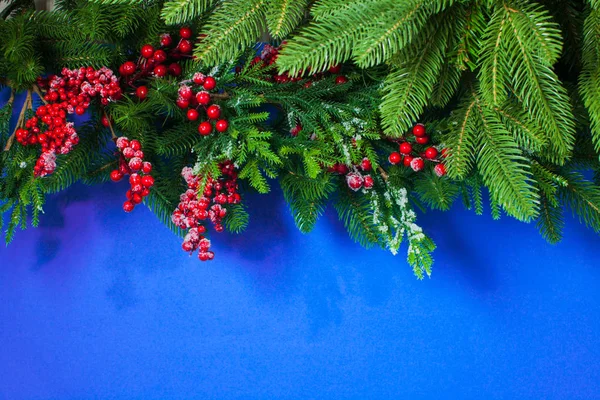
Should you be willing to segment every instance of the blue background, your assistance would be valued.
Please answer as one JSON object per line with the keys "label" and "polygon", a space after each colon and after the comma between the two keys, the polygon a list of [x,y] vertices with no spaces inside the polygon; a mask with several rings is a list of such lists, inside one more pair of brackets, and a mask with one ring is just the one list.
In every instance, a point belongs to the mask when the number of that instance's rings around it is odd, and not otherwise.
{"label": "blue background", "polygon": [[506,218],[494,223],[488,215],[478,217],[458,206],[450,213],[431,212],[418,220],[439,245],[432,279],[416,281],[402,254],[396,257],[380,250],[364,250],[352,242],[330,209],[309,236],[297,232],[278,188],[269,196],[250,196],[251,224],[243,235],[218,234],[214,239],[215,261],[202,263],[180,251],[180,242],[143,206],[127,216],[121,209],[126,182],[89,187],[77,186],[50,198],[39,228],[17,233],[16,239],[8,248],[0,247],[0,399],[235,399],[274,398],[441,399],[600,399],[600,304],[599,237],[568,217],[564,242],[554,247],[545,243],[534,227]]}

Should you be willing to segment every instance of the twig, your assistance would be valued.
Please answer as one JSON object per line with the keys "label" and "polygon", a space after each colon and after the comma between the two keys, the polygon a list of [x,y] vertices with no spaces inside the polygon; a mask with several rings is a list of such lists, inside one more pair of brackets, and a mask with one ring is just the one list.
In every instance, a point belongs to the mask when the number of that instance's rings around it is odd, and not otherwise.
{"label": "twig", "polygon": [[17,130],[22,127],[24,120],[26,111],[32,108],[32,104],[31,91],[28,89],[27,94],[16,125],[15,129],[11,135],[8,139],[6,145],[4,149],[5,152],[9,151],[14,141]]}
{"label": "twig", "polygon": [[225,100],[230,98],[231,96],[230,94],[225,92],[226,93],[218,94],[210,94],[211,98],[221,100]]}
{"label": "twig", "polygon": [[102,171],[118,163],[118,161],[116,160],[114,160],[93,171],[89,173],[90,176],[94,176],[98,174]]}
{"label": "twig", "polygon": [[108,122],[108,126],[111,132],[112,137],[113,141],[115,141],[116,143],[117,137],[112,126],[111,120],[110,119],[106,113],[106,111],[102,111],[104,112],[104,115]]}
{"label": "twig", "polygon": [[381,167],[379,166],[377,169],[380,174],[384,180],[385,181],[387,182],[389,178],[389,176],[387,172]]}
{"label": "twig", "polygon": [[34,83],[33,88],[34,93],[36,93],[45,105],[48,105],[48,103],[45,99],[44,96],[41,91],[38,85]]}

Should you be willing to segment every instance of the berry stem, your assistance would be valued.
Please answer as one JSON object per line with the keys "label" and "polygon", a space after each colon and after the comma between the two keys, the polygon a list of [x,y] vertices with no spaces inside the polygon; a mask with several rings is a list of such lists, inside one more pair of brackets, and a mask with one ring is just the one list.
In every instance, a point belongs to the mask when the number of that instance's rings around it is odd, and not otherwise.
{"label": "berry stem", "polygon": [[7,152],[9,151],[14,141],[17,130],[22,127],[25,117],[25,113],[27,110],[32,108],[32,103],[31,92],[32,91],[28,90],[25,100],[18,118],[17,123],[13,132],[7,141],[4,151]]}
{"label": "berry stem", "polygon": [[377,169],[380,174],[384,180],[385,181],[387,182],[389,177],[388,173],[380,166]]}
{"label": "berry stem", "polygon": [[104,115],[108,122],[108,126],[110,130],[112,137],[113,141],[116,141],[117,137],[112,126],[112,123],[110,119],[106,113],[106,111],[103,111]]}
{"label": "berry stem", "polygon": [[226,91],[225,93],[217,94],[210,94],[211,98],[219,100],[225,100],[230,98],[232,96],[228,93]]}
{"label": "berry stem", "polygon": [[48,105],[48,103],[44,97],[44,96],[41,91],[38,85],[36,84],[34,84],[33,87],[33,92],[37,94],[41,100],[45,105]]}

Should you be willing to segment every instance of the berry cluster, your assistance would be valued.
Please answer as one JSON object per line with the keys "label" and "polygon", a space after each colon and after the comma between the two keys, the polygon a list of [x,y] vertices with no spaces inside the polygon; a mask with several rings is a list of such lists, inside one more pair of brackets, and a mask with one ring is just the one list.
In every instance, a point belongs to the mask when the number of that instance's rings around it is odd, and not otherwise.
{"label": "berry cluster", "polygon": [[150,193],[150,189],[154,184],[154,178],[149,174],[152,170],[152,163],[143,160],[144,156],[140,142],[136,140],[130,140],[125,137],[119,137],[116,141],[117,148],[120,153],[119,164],[119,168],[111,172],[110,177],[112,181],[117,182],[121,180],[125,175],[129,175],[129,182],[131,187],[126,194],[127,199],[123,205],[124,212],[130,212]]}
{"label": "berry cluster", "polygon": [[211,104],[212,98],[210,92],[216,88],[216,81],[214,77],[205,75],[199,72],[194,74],[192,82],[201,88],[201,89],[195,93],[192,87],[184,83],[180,87],[178,93],[177,106],[184,110],[187,109],[187,118],[191,121],[196,121],[200,118],[200,114],[199,110],[204,110],[207,119],[199,124],[198,129],[199,134],[203,136],[208,136],[215,130],[221,133],[227,131],[229,124],[227,120],[221,117],[222,111],[220,106],[216,104]]}
{"label": "berry cluster", "polygon": [[182,245],[183,250],[191,253],[199,249],[198,257],[201,261],[205,261],[214,259],[214,253],[210,250],[210,241],[203,236],[207,229],[201,221],[210,220],[216,232],[222,232],[224,228],[221,222],[227,213],[226,204],[238,204],[241,200],[238,190],[237,173],[232,162],[227,161],[220,164],[221,176],[216,179],[208,177],[201,196],[199,194],[203,180],[201,176],[195,175],[190,167],[185,167],[182,171],[182,175],[188,185],[188,190],[180,196],[180,203],[172,215],[172,222],[181,229],[189,229]]}
{"label": "berry cluster", "polygon": [[48,105],[43,105],[38,108],[35,116],[26,121],[25,128],[18,129],[15,134],[17,141],[23,145],[41,145],[42,153],[36,163],[34,170],[35,176],[45,176],[53,172],[56,167],[56,154],[67,154],[80,141],[72,122],[66,120],[68,114],[82,115],[90,105],[91,99],[99,95],[101,103],[105,105],[114,100],[118,100],[122,95],[117,78],[110,69],[104,67],[98,70],[91,67],[82,67],[75,70],[63,69],[60,76],[50,76],[48,81],[38,80],[42,87],[48,88],[47,93],[43,96]]}
{"label": "berry cluster", "polygon": [[[439,152],[437,148],[433,146],[425,147],[429,142],[429,137],[423,124],[416,124],[412,130],[413,138],[403,141],[399,143],[399,152],[392,152],[389,156],[389,162],[395,165],[402,162],[404,166],[409,167],[416,172],[423,170],[425,166],[425,160],[435,163],[434,170],[437,176],[444,176],[446,173],[446,168],[439,158],[445,156],[445,150]],[[420,146],[423,151],[418,151]]]}
{"label": "berry cluster", "polygon": [[368,190],[373,188],[374,180],[372,176],[368,172],[372,170],[372,164],[368,158],[364,158],[359,165],[352,166],[352,172],[347,165],[339,163],[332,166],[328,171],[336,174],[344,175],[349,188],[355,191],[357,191],[363,188]]}
{"label": "berry cluster", "polygon": [[[181,38],[175,47],[171,46],[174,42],[172,36],[167,33],[163,34],[160,39],[161,48],[155,49],[151,44],[146,44],[142,46],[137,64],[131,61],[124,62],[119,68],[119,72],[123,79],[128,85],[133,86],[141,79],[152,77],[163,78],[169,74],[176,77],[181,75],[182,71],[181,65],[177,62],[183,58],[190,58],[192,53],[193,45],[191,41],[192,33],[191,29],[187,27],[182,27],[179,32]],[[147,95],[148,91],[146,86],[138,86],[136,90],[136,95],[141,99],[145,99]]]}

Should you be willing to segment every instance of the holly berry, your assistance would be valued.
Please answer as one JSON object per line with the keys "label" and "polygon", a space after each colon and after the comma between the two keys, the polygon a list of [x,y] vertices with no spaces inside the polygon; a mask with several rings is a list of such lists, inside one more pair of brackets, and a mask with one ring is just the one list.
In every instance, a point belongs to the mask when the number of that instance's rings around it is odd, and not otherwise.
{"label": "holly berry", "polygon": [[180,97],[176,100],[176,104],[179,108],[184,109],[188,108],[189,106],[189,101],[181,97]]}
{"label": "holly berry", "polygon": [[203,74],[199,72],[198,72],[194,74],[193,78],[193,82],[198,85],[202,85],[204,83],[206,76]]}
{"label": "holly berry", "polygon": [[350,174],[346,175],[346,180],[348,185],[352,190],[356,191],[363,187],[364,181],[363,177],[360,174],[356,173],[348,173]]}
{"label": "holly berry", "polygon": [[154,68],[153,72],[155,76],[161,78],[166,76],[167,74],[167,69],[165,66],[161,64],[162,65],[158,65]]}
{"label": "holly berry", "polygon": [[369,159],[367,158],[363,158],[363,159],[361,162],[361,167],[363,171],[369,171],[372,169],[372,165]]}
{"label": "holly berry", "polygon": [[398,164],[401,160],[402,158],[399,152],[393,152],[388,156],[390,157],[388,159],[390,163],[394,165]]}
{"label": "holly berry", "polygon": [[147,44],[143,46],[142,45],[141,52],[142,57],[146,58],[147,59],[151,58],[154,54],[154,47],[149,44]]}
{"label": "holly berry", "polygon": [[181,53],[186,54],[190,53],[192,50],[192,44],[187,40],[183,39],[179,44],[178,47],[181,52]]}
{"label": "holly berry", "polygon": [[160,50],[156,50],[153,56],[153,60],[157,63],[160,64],[166,61],[167,60],[167,56],[166,51],[158,49]]}
{"label": "holly berry", "polygon": [[434,171],[437,176],[440,177],[444,176],[447,172],[444,164],[443,163],[439,163],[434,167]]}
{"label": "holly berry", "polygon": [[203,84],[203,88],[208,91],[213,90],[216,86],[216,82],[215,78],[211,76],[207,76]]}
{"label": "holly berry", "polygon": [[332,66],[329,68],[329,72],[335,74],[339,74],[341,71],[341,64],[337,64],[337,65]]}
{"label": "holly berry", "polygon": [[189,109],[187,112],[187,116],[188,120],[192,121],[196,121],[199,117],[199,114],[197,110],[195,109]]}
{"label": "holly berry", "polygon": [[417,172],[421,171],[424,167],[425,164],[424,163],[423,159],[419,157],[416,157],[418,158],[414,158],[410,163],[410,167],[414,170],[413,171]]}
{"label": "holly berry", "polygon": [[205,91],[201,91],[196,94],[196,98],[197,102],[201,105],[208,105],[210,102],[210,95],[209,93]]}
{"label": "holly berry", "polygon": [[373,178],[369,175],[365,175],[363,178],[364,180],[363,185],[365,189],[370,189],[374,186],[374,182]]}
{"label": "holly berry", "polygon": [[127,76],[132,75],[136,70],[136,66],[133,62],[129,61],[128,61],[123,64],[122,65],[120,69],[122,75]]}
{"label": "holly berry", "polygon": [[130,147],[135,151],[140,151],[141,149],[141,144],[137,139],[136,141],[135,139],[130,141]]}
{"label": "holly berry", "polygon": [[134,210],[135,206],[135,204],[128,200],[123,203],[123,210],[128,213]]}
{"label": "holly berry", "polygon": [[123,174],[118,170],[113,170],[110,175],[110,179],[114,182],[118,182],[119,181],[123,178]]}
{"label": "holly berry", "polygon": [[407,167],[410,167],[412,160],[413,162],[414,157],[410,156],[405,156],[403,161],[403,165]]}
{"label": "holly berry", "polygon": [[154,179],[153,177],[149,175],[146,175],[141,178],[141,183],[144,187],[149,188],[153,186],[154,184]]}
{"label": "holly berry", "polygon": [[302,126],[299,124],[290,130],[290,134],[294,137],[296,137],[302,130]]}
{"label": "holly berry", "polygon": [[203,136],[207,136],[211,134],[212,130],[212,126],[210,123],[210,122],[205,121],[200,124],[198,128],[199,133]]}
{"label": "holly berry", "polygon": [[211,105],[207,110],[207,115],[209,119],[217,119],[219,118],[221,114],[221,110],[220,106],[216,105]]}
{"label": "holly berry", "polygon": [[412,151],[412,146],[410,143],[406,142],[400,144],[399,149],[400,153],[407,155],[411,153]]}
{"label": "holly berry", "polygon": [[146,99],[148,94],[148,90],[146,86],[141,86],[136,89],[136,96],[141,100],[142,100]]}
{"label": "holly berry", "polygon": [[173,76],[180,76],[182,72],[182,68],[181,67],[178,63],[173,63],[169,65],[168,70],[169,74]]}
{"label": "holly berry", "polygon": [[346,76],[340,75],[335,79],[335,83],[338,84],[344,84],[348,82],[348,78]]}
{"label": "holly berry", "polygon": [[192,30],[188,27],[182,27],[181,29],[180,27],[179,35],[184,39],[188,39],[192,37]]}
{"label": "holly berry", "polygon": [[160,42],[162,46],[167,47],[171,45],[172,41],[172,39],[170,35],[166,33],[162,35],[161,34]]}
{"label": "holly berry", "polygon": [[83,115],[85,112],[85,108],[82,106],[77,106],[75,109],[75,113],[78,115]]}
{"label": "holly berry", "polygon": [[217,131],[222,133],[223,132],[227,131],[228,127],[228,121],[226,120],[220,120],[216,123],[215,127]]}
{"label": "holly berry", "polygon": [[428,143],[429,141],[429,137],[427,136],[420,136],[415,138],[416,143],[419,144],[423,145]]}
{"label": "holly berry", "polygon": [[425,125],[424,125],[420,123],[414,126],[412,131],[415,136],[417,137],[421,137],[426,135],[426,132]]}
{"label": "holly berry", "polygon": [[149,162],[143,162],[142,167],[142,171],[143,173],[148,174],[152,171],[152,164]]}
{"label": "holly berry", "polygon": [[426,158],[431,160],[436,158],[438,154],[438,150],[434,147],[430,147],[425,150],[425,156]]}

